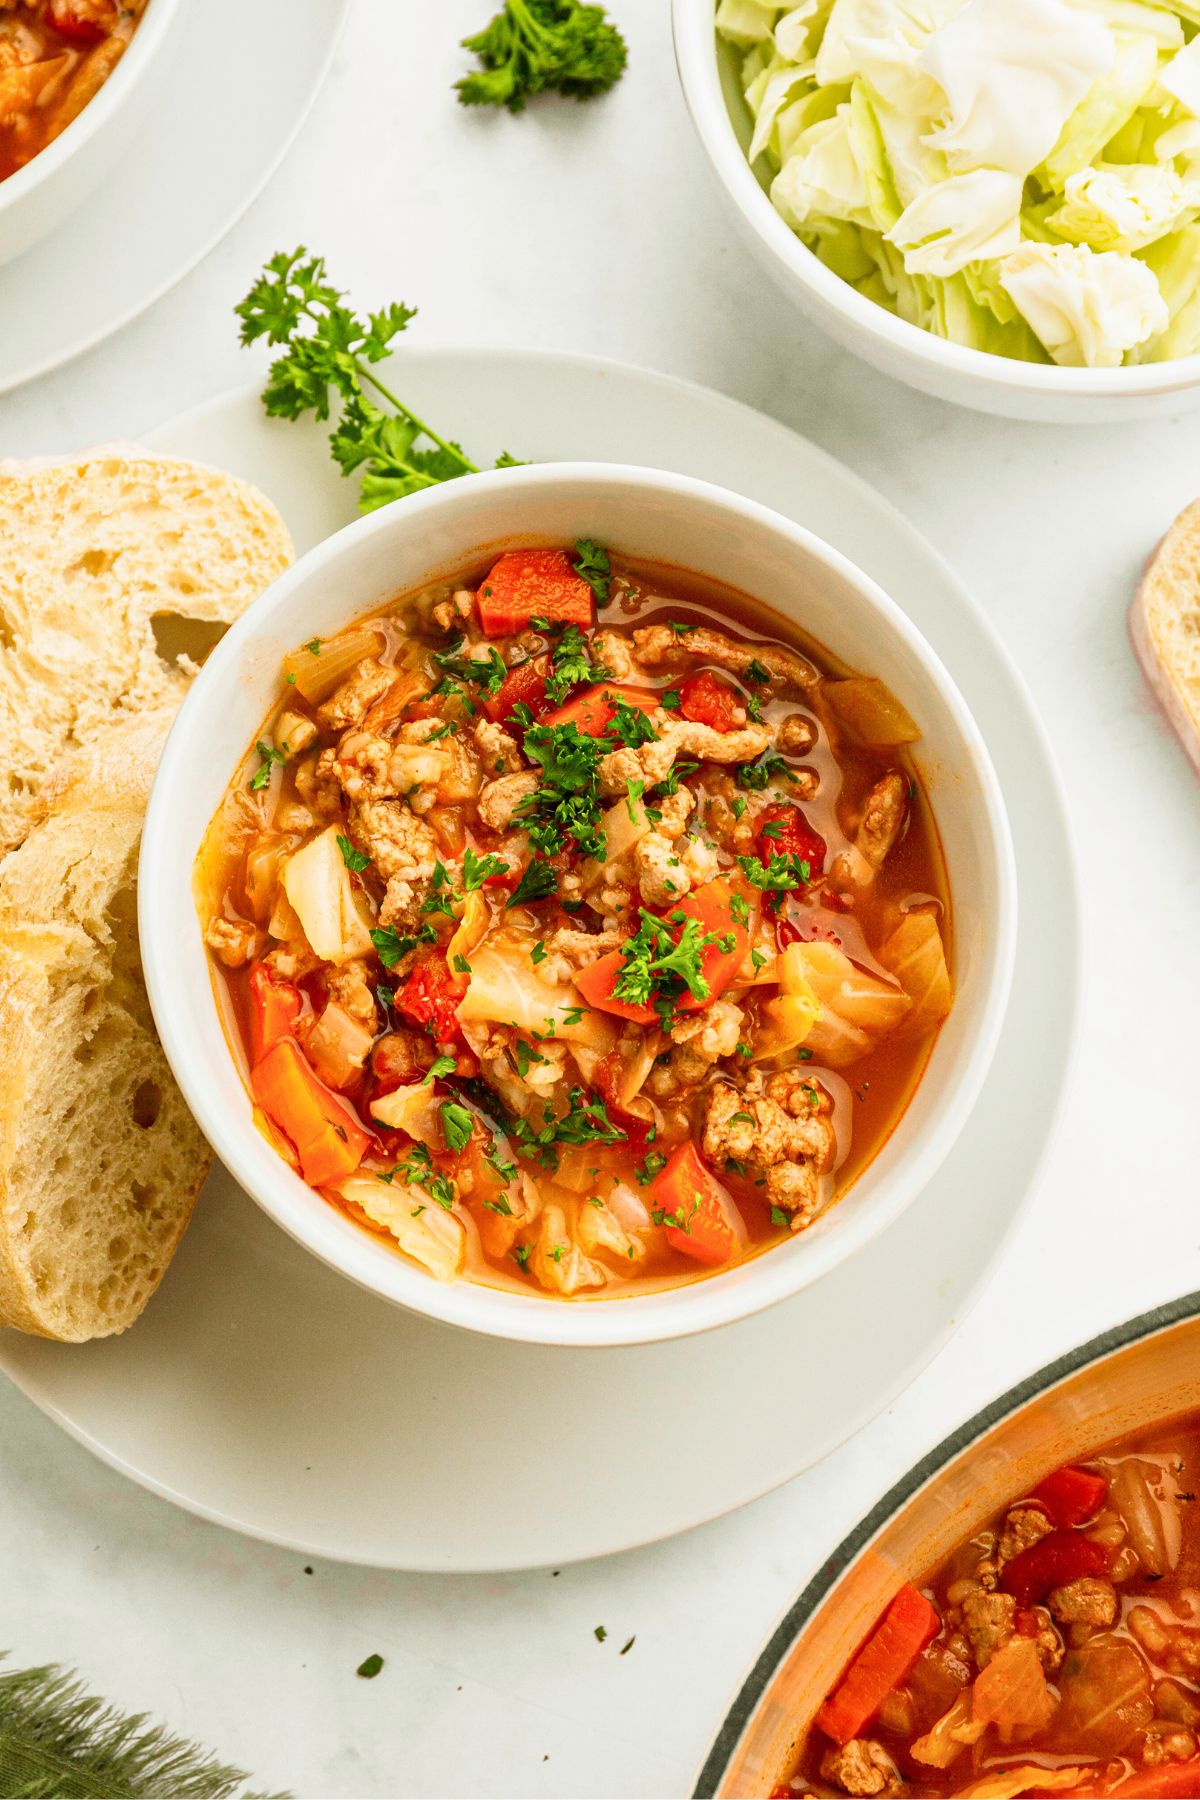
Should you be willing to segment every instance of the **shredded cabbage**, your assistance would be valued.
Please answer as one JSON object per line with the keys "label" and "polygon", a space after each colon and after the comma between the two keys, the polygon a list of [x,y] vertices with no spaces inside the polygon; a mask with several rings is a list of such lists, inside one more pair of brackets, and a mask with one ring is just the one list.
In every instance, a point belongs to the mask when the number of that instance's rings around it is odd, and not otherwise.
{"label": "shredded cabbage", "polygon": [[734,47],[753,124],[748,152],[783,219],[830,269],[865,296],[915,326],[974,348],[1025,360],[1094,367],[1167,360],[1200,350],[1200,0],[791,0],[718,0],[716,29]]}

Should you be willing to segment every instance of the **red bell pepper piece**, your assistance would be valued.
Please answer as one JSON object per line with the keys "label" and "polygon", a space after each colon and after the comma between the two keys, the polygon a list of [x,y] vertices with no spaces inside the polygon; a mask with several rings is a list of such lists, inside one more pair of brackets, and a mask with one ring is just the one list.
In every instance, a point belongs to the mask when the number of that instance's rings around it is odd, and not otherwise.
{"label": "red bell pepper piece", "polygon": [[579,574],[565,552],[560,549],[536,548],[504,553],[499,557],[477,591],[477,604],[482,627],[489,637],[509,636],[526,629],[535,618],[590,627],[594,620],[594,591]]}
{"label": "red bell pepper piece", "polygon": [[709,727],[722,733],[737,729],[745,722],[745,708],[735,689],[710,670],[704,670],[686,679],[680,686],[680,712],[683,718]]}
{"label": "red bell pepper piece", "polygon": [[248,982],[250,1000],[249,1030],[252,1067],[257,1065],[267,1052],[286,1037],[293,1036],[302,1010],[301,994],[293,984],[276,981],[263,963],[255,963],[250,972]]}
{"label": "red bell pepper piece", "polygon": [[278,1041],[251,1072],[251,1087],[255,1100],[265,1114],[291,1141],[299,1158],[301,1174],[311,1186],[329,1186],[354,1173],[372,1140],[348,1106],[319,1079],[292,1037]]}
{"label": "red bell pepper piece", "polygon": [[606,683],[591,687],[545,716],[543,722],[552,728],[572,722],[582,735],[595,738],[601,737],[615,716],[618,702],[623,702],[645,713],[653,712],[658,703],[658,696],[650,691],[622,684]]}
{"label": "red bell pepper piece", "polygon": [[812,828],[801,808],[790,802],[769,806],[760,814],[757,822],[755,842],[756,854],[766,864],[773,854],[794,855],[809,864],[811,880],[816,881],[824,872],[827,847],[825,840]]}
{"label": "red bell pepper piece", "polygon": [[104,40],[112,34],[118,22],[118,9],[115,0],[50,0],[48,19],[54,30],[68,42],[81,47],[91,46]]}
{"label": "red bell pepper piece", "polygon": [[1041,1503],[1056,1527],[1078,1526],[1093,1518],[1104,1503],[1108,1490],[1107,1478],[1091,1471],[1067,1465],[1052,1473],[1033,1490],[1032,1498]]}
{"label": "red bell pepper piece", "polygon": [[717,1266],[730,1260],[739,1239],[728,1214],[732,1203],[690,1140],[676,1149],[646,1191],[653,1218],[661,1214],[666,1238],[671,1247],[707,1266]]}
{"label": "red bell pepper piece", "polygon": [[1112,1565],[1112,1551],[1080,1532],[1071,1530],[1055,1530],[1020,1552],[1005,1565],[1001,1575],[1001,1585],[1016,1598],[1019,1607],[1025,1608],[1041,1602],[1051,1590],[1081,1577],[1104,1576]]}
{"label": "red bell pepper piece", "polygon": [[509,672],[497,693],[483,697],[482,704],[488,717],[494,721],[508,721],[512,716],[514,707],[518,704],[526,705],[535,717],[540,717],[547,709],[546,697],[547,659],[540,657],[520,664]]}
{"label": "red bell pepper piece", "polygon": [[906,1677],[916,1660],[940,1629],[940,1619],[933,1605],[913,1584],[906,1584],[895,1596],[880,1621],[817,1714],[816,1725],[839,1746],[850,1741],[876,1713],[886,1696]]}

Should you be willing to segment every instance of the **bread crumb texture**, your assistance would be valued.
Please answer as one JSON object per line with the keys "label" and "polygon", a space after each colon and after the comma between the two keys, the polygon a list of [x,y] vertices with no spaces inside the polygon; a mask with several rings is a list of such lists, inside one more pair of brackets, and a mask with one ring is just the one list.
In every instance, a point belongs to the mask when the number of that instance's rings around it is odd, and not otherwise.
{"label": "bread crumb texture", "polygon": [[1131,637],[1146,676],[1194,764],[1200,770],[1200,500],[1181,512],[1149,562],[1130,615]]}
{"label": "bread crumb texture", "polygon": [[0,477],[0,741],[7,749],[0,784],[0,853],[21,842],[35,817],[38,797],[56,763],[112,719],[179,705],[196,665],[245,606],[289,565],[292,545],[275,508],[252,488],[228,474],[181,461],[101,455]]}

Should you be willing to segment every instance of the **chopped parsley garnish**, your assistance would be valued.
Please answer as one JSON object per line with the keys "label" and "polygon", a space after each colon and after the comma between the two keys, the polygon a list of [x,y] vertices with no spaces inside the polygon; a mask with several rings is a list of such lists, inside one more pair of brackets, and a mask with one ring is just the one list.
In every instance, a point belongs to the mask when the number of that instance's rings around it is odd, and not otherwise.
{"label": "chopped parsley garnish", "polygon": [[494,645],[488,645],[486,658],[467,653],[467,639],[460,635],[453,645],[443,651],[434,653],[434,659],[446,673],[460,680],[484,685],[490,697],[497,694],[508,675],[507,666]]}
{"label": "chopped parsley garnish", "polygon": [[608,1634],[606,1628],[602,1625],[598,1625],[594,1630],[594,1635],[597,1640],[602,1643],[606,1640]]}
{"label": "chopped parsley garnish", "polygon": [[502,1216],[513,1217],[513,1211],[506,1195],[502,1194],[498,1199],[482,1201],[484,1208]]}
{"label": "chopped parsley garnish", "polygon": [[544,1166],[554,1170],[558,1164],[558,1144],[579,1145],[594,1142],[609,1144],[625,1140],[626,1133],[610,1121],[603,1101],[587,1097],[580,1087],[571,1087],[568,1096],[568,1111],[557,1116],[550,1107],[544,1109],[542,1128],[536,1128],[526,1117],[512,1120],[512,1132],[522,1156],[536,1159]]}
{"label": "chopped parsley garnish", "polygon": [[630,780],[627,783],[627,798],[626,802],[628,815],[631,823],[635,825],[638,823],[637,805],[641,800],[645,791],[645,782]]}
{"label": "chopped parsley garnish", "polygon": [[540,940],[534,944],[530,953],[530,959],[532,963],[536,965],[545,960],[547,953],[544,941]]}
{"label": "chopped parsley garnish", "polygon": [[640,928],[621,948],[623,963],[614,980],[614,997],[631,1005],[654,1007],[666,1027],[685,991],[694,999],[705,1000],[711,991],[702,966],[703,951],[719,941],[716,933],[703,933],[698,922],[677,909],[663,920],[640,908]]}
{"label": "chopped parsley garnish", "polygon": [[778,840],[782,837],[785,829],[785,820],[774,820],[760,825],[757,835],[763,838]]}
{"label": "chopped parsley garnish", "polygon": [[811,867],[808,861],[794,853],[786,854],[773,853],[767,865],[755,856],[739,856],[737,861],[748,881],[763,892],[786,892],[810,884]]}
{"label": "chopped parsley garnish", "polygon": [[739,795],[734,798],[732,810],[735,821],[740,821],[746,811],[748,803],[743,795]]}
{"label": "chopped parsley garnish", "polygon": [[531,1252],[531,1245],[517,1245],[512,1252],[513,1258],[522,1270],[526,1268]]}
{"label": "chopped parsley garnish", "polygon": [[611,671],[591,661],[589,644],[578,625],[567,625],[551,651],[551,671],[546,680],[545,689],[547,699],[556,706],[562,703],[571,689],[585,683],[596,684],[609,678]]}
{"label": "chopped parsley garnish", "polygon": [[644,710],[617,698],[614,714],[605,729],[605,737],[614,736],[625,748],[637,748],[645,744],[658,741],[658,735]]}
{"label": "chopped parsley garnish", "polygon": [[319,656],[321,653],[321,639],[315,638],[306,643],[303,647],[313,656]]}
{"label": "chopped parsley garnish", "polygon": [[757,792],[762,791],[781,780],[785,780],[794,784],[797,778],[783,756],[774,748],[767,750],[756,762],[740,765],[735,778],[739,788]]}
{"label": "chopped parsley garnish", "polygon": [[453,1056],[446,1055],[437,1057],[427,1072],[424,1078],[424,1085],[428,1085],[437,1079],[446,1077],[455,1073],[457,1066],[457,1059]]}
{"label": "chopped parsley garnish", "polygon": [[548,897],[554,892],[558,880],[555,870],[547,863],[531,861],[523,872],[517,886],[507,903],[506,909],[539,901]]}
{"label": "chopped parsley garnish", "polygon": [[748,717],[752,722],[759,723],[762,719],[762,705],[758,697],[752,695],[747,698],[746,705],[746,710]]}
{"label": "chopped parsley garnish", "polygon": [[395,991],[381,984],[375,987],[375,997],[380,1007],[385,1013],[389,1011],[395,1002]]}
{"label": "chopped parsley garnish", "polygon": [[447,1150],[458,1155],[469,1142],[474,1130],[474,1118],[470,1111],[458,1102],[446,1101],[439,1108],[439,1121]]}
{"label": "chopped parsley garnish", "polygon": [[757,686],[764,686],[769,684],[772,679],[771,671],[762,664],[758,659],[753,658],[745,670],[746,678]]}
{"label": "chopped parsley garnish", "polygon": [[756,972],[762,969],[766,964],[768,959],[765,953],[756,948],[751,951],[751,957],[752,965]]}
{"label": "chopped parsley garnish", "polygon": [[435,863],[430,892],[421,905],[420,912],[424,915],[440,915],[455,920],[456,916],[452,904],[455,894],[448,872],[440,860]]}
{"label": "chopped parsley garnish", "polygon": [[474,891],[491,878],[508,872],[511,865],[492,852],[480,857],[468,846],[464,854],[463,887],[466,892]]}
{"label": "chopped parsley garnish", "polygon": [[688,1235],[691,1235],[691,1223],[699,1209],[699,1200],[693,1202],[690,1210],[685,1213],[657,1208],[651,1210],[651,1219],[654,1224],[678,1230]]}
{"label": "chopped parsley garnish", "polygon": [[734,921],[745,926],[749,921],[750,915],[749,906],[743,895],[734,892],[730,899],[730,912]]}
{"label": "chopped parsley garnish", "polygon": [[541,769],[541,784],[516,813],[535,849],[552,856],[562,850],[568,838],[573,838],[583,856],[601,860],[606,850],[600,823],[602,809],[598,785],[598,764],[607,747],[602,740],[583,735],[572,721],[557,726],[533,725],[525,732],[524,747],[526,757]]}
{"label": "chopped parsley garnish", "polygon": [[672,631],[675,635],[680,636],[694,631],[697,627],[691,623],[683,623],[673,620],[667,622],[668,629]]}
{"label": "chopped parsley garnish", "polygon": [[456,972],[470,976],[471,972],[471,966],[467,958],[460,953],[455,953],[453,960],[453,966]]}
{"label": "chopped parsley garnish", "polygon": [[276,765],[286,765],[286,752],[258,740],[255,747],[260,759],[260,765],[249,780],[250,791],[259,792],[266,788],[270,780],[272,767]]}
{"label": "chopped parsley garnish", "polygon": [[370,856],[355,849],[348,837],[338,833],[336,841],[344,863],[351,872],[360,873],[368,867],[371,861]]}
{"label": "chopped parsley garnish", "polygon": [[516,1165],[502,1156],[497,1139],[493,1139],[489,1147],[485,1149],[484,1154],[485,1159],[503,1182],[511,1182],[516,1178],[517,1172]]}
{"label": "chopped parsley garnish", "polygon": [[372,943],[385,969],[390,969],[419,944],[436,942],[436,934],[431,926],[424,924],[416,935],[399,934],[390,928],[375,927],[370,934]]}
{"label": "chopped parsley garnish", "polygon": [[668,1160],[667,1155],[660,1151],[651,1151],[645,1159],[635,1170],[636,1178],[640,1186],[645,1186],[665,1167]]}
{"label": "chopped parsley garnish", "polygon": [[670,711],[678,711],[681,706],[681,693],[676,690],[663,690],[658,696],[658,703],[664,709]]}
{"label": "chopped parsley garnish", "polygon": [[589,538],[576,541],[576,571],[591,587],[598,605],[604,606],[609,600],[611,577],[611,566],[608,552]]}
{"label": "chopped parsley garnish", "polygon": [[770,1209],[770,1219],[772,1224],[778,1227],[790,1227],[791,1217],[787,1212],[773,1204]]}
{"label": "chopped parsley garnish", "polygon": [[518,1038],[515,1045],[515,1055],[512,1055],[513,1066],[521,1079],[525,1079],[531,1067],[547,1063],[547,1059],[523,1039]]}
{"label": "chopped parsley garnish", "polygon": [[358,1667],[356,1671],[357,1676],[364,1679],[373,1679],[381,1672],[384,1666],[384,1658],[377,1653],[373,1653],[364,1660]]}

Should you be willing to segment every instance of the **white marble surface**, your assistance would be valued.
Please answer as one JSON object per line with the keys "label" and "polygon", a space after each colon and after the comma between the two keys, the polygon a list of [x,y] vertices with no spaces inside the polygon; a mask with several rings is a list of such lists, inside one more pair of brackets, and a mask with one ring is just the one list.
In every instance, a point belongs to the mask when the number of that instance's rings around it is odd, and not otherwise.
{"label": "white marble surface", "polygon": [[[137,432],[255,373],[258,361],[238,349],[230,309],[267,253],[300,240],[320,248],[362,305],[403,297],[422,308],[413,330],[425,342],[543,345],[594,351],[696,378],[771,410],[874,481],[937,544],[984,603],[1025,673],[1048,722],[1073,802],[1082,856],[1090,993],[1085,1044],[1065,1127],[1040,1197],[961,1334],[888,1415],[816,1470],[739,1515],[657,1548],[577,1569],[484,1579],[411,1578],[303,1561],[194,1521],[101,1468],[8,1388],[0,1392],[0,1561],[6,1606],[0,1637],[18,1661],[67,1660],[118,1702],[147,1709],[298,1796],[681,1795],[748,1660],[797,1585],[884,1487],[966,1413],[1042,1361],[1117,1320],[1200,1283],[1196,1022],[1200,1012],[1200,803],[1193,775],[1149,700],[1127,646],[1123,613],[1141,562],[1174,512],[1200,490],[1200,417],[1118,431],[1023,427],[961,413],[890,384],[807,332],[741,256],[675,90],[666,0],[611,0],[632,44],[629,76],[610,98],[590,108],[550,104],[519,119],[468,116],[453,103],[457,39],[489,13],[488,0],[359,0],[328,87],[282,172],[218,253],[145,318],[91,356],[0,402],[0,452],[24,454]],[[375,1682],[356,1680],[355,1666],[372,1650],[387,1658]],[[821,1380],[819,1365],[787,1379]]]}

